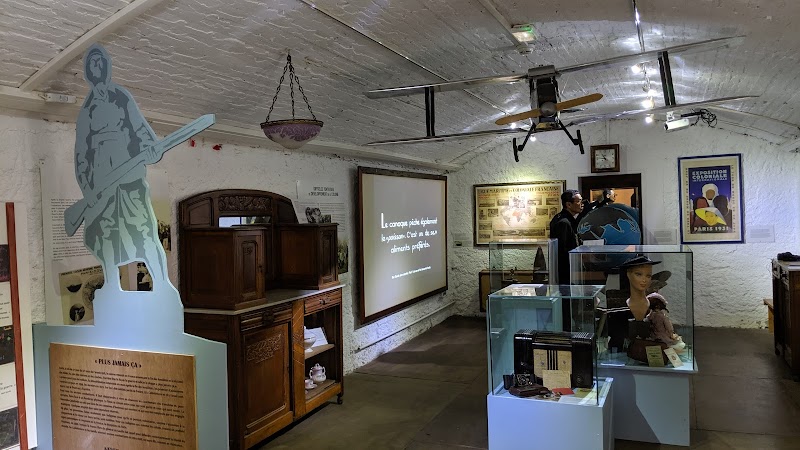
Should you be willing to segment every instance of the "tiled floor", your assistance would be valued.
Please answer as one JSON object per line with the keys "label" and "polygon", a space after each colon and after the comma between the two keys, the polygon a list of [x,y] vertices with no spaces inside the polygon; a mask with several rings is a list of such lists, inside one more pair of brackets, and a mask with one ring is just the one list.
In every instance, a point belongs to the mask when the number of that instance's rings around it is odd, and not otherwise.
{"label": "tiled floor", "polygon": [[[487,449],[486,391],[487,387],[486,340],[485,319],[452,317],[429,331],[372,362],[346,377],[344,403],[326,405],[302,421],[262,444],[261,449],[401,449],[426,450]],[[696,328],[696,352],[700,373],[692,378],[692,448],[705,450],[740,449],[800,449],[800,383],[792,382],[787,368],[772,352],[772,335],[765,330],[716,329]],[[616,440],[616,450],[676,448],[680,447]]]}

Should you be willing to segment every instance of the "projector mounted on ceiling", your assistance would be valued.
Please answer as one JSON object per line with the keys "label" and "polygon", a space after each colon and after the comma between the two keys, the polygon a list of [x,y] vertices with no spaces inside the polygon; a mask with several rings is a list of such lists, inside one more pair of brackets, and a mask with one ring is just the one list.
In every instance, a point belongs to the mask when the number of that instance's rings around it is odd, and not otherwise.
{"label": "projector mounted on ceiling", "polygon": [[665,130],[668,132],[676,131],[687,127],[691,125],[691,123],[689,119],[680,115],[676,117],[674,112],[668,112],[666,116],[666,121],[664,125]]}
{"label": "projector mounted on ceiling", "polygon": [[[688,113],[677,115],[672,111],[666,112],[666,120],[664,127],[667,132],[678,131],[694,124],[688,119],[691,117],[703,117],[703,110],[699,111],[695,111]],[[715,116],[711,120],[715,120]],[[700,120],[698,118],[695,123]]]}

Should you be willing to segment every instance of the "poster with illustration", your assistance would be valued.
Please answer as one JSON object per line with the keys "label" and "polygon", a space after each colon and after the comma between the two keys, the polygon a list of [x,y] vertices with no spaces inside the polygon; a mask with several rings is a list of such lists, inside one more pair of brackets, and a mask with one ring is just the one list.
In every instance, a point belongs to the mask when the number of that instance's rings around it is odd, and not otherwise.
{"label": "poster with illustration", "polygon": [[741,154],[679,158],[681,231],[681,243],[742,243],[744,235],[741,166]]}

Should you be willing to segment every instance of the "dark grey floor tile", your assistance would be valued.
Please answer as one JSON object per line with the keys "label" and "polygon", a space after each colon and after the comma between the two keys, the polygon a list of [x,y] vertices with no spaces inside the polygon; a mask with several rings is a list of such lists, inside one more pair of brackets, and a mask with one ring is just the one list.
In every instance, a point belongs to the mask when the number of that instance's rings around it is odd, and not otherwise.
{"label": "dark grey floor tile", "polygon": [[800,436],[800,410],[782,388],[780,380],[696,375],[693,380],[697,427],[702,430],[758,434],[793,435]]}
{"label": "dark grey floor tile", "polygon": [[403,449],[412,438],[464,389],[464,385],[431,381],[358,374],[352,374],[345,377],[346,394],[342,405],[330,404],[310,415],[260,448],[266,449]]}
{"label": "dark grey floor tile", "polygon": [[484,448],[488,447],[488,440],[486,395],[488,387],[485,377],[479,377],[449,404],[414,437],[415,441],[440,444],[459,445],[471,447]]}
{"label": "dark grey floor tile", "polygon": [[468,318],[451,318],[395,349],[380,356],[375,360],[356,370],[358,373],[454,382],[459,383],[470,383],[480,374],[487,371],[485,321]]}

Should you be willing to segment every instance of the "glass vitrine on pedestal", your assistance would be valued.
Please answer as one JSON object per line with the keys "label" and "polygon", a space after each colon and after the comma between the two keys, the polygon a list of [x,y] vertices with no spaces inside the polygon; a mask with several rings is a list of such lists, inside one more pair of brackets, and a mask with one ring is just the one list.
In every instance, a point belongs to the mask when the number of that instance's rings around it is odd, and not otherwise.
{"label": "glass vitrine on pedestal", "polygon": [[479,277],[479,287],[481,303],[480,312],[486,311],[486,304],[489,294],[512,284],[527,283],[535,283],[546,284],[550,283],[555,279],[557,271],[557,239],[543,239],[522,244],[505,242],[489,242],[489,263],[488,268],[481,271]]}
{"label": "glass vitrine on pedestal", "polygon": [[[618,439],[686,446],[690,444],[690,377],[699,371],[694,352],[693,280],[692,250],[684,245],[644,245],[640,246],[582,246],[570,251],[571,283],[576,284],[606,284],[605,288],[597,294],[600,300],[597,310],[598,374],[614,379],[614,434]],[[648,307],[644,320],[635,320],[628,301],[634,289],[644,293]],[[637,275],[627,262],[634,262],[634,258],[648,262],[650,267],[643,272],[650,282],[640,282],[640,288],[630,288]],[[665,339],[666,318],[672,328]]]}
{"label": "glass vitrine on pedestal", "polygon": [[[489,387],[487,406],[489,421],[489,448],[558,448],[607,449],[612,447],[611,424],[611,378],[597,378],[597,349],[595,337],[595,319],[598,294],[603,286],[579,286],[536,284],[512,284],[489,295],[487,319]],[[533,436],[528,426],[518,426],[522,417],[531,425],[549,432]],[[580,433],[576,433],[576,424],[580,424]],[[531,396],[531,387],[538,393]]]}

